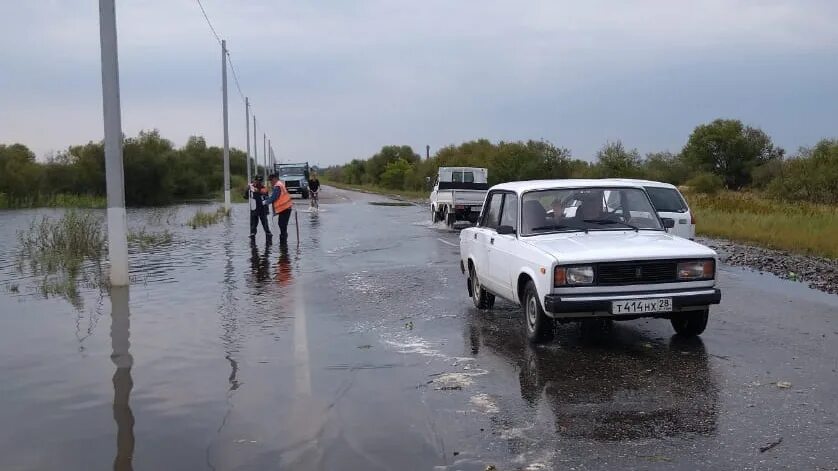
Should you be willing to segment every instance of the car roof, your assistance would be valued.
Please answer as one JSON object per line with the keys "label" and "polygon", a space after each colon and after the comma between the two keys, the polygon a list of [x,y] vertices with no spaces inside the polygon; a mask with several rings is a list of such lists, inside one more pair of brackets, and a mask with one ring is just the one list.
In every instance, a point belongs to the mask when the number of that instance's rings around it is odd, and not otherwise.
{"label": "car roof", "polygon": [[627,181],[618,181],[614,179],[556,179],[552,180],[536,180],[509,182],[496,185],[489,190],[496,190],[513,191],[520,194],[528,191],[558,189],[566,189],[592,187],[613,187],[642,188],[643,184]]}
{"label": "car roof", "polygon": [[668,183],[657,181],[639,179],[617,178],[610,178],[609,180],[619,182],[624,182],[637,184],[643,186],[649,186],[653,187],[677,189],[676,186]]}

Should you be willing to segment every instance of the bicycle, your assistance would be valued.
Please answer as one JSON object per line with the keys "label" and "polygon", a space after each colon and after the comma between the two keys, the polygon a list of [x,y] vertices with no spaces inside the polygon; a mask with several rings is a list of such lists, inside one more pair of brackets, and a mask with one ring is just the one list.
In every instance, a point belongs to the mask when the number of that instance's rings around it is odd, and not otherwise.
{"label": "bicycle", "polygon": [[319,191],[312,191],[310,194],[310,209],[314,210],[319,211]]}

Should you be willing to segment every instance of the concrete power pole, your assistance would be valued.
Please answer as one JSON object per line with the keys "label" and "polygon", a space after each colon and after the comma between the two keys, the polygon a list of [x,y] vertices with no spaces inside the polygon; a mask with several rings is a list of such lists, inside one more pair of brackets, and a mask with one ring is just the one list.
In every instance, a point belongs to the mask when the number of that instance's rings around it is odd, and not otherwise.
{"label": "concrete power pole", "polygon": [[231,205],[230,184],[229,149],[228,116],[227,74],[226,59],[227,55],[226,44],[226,40],[221,40],[222,52],[222,85],[223,107],[223,123],[224,145],[223,155],[224,167],[224,205],[225,209],[229,210]]}
{"label": "concrete power pole", "polygon": [[246,163],[247,181],[249,184],[252,180],[251,163],[250,155],[251,157],[250,136],[250,126],[249,103],[249,98],[245,96],[246,120],[246,142],[247,140],[246,149]]}
{"label": "concrete power pole", "polygon": [[270,162],[270,166],[272,170],[275,168],[274,163],[274,155],[271,140],[269,137],[268,141],[269,157]]}
{"label": "concrete power pole", "polygon": [[110,282],[112,286],[129,286],[127,234],[127,222],[125,206],[123,155],[117,38],[115,6],[114,0],[99,0],[101,62],[106,176],[108,248],[110,267]]}
{"label": "concrete power pole", "polygon": [[265,178],[264,176],[265,181],[267,181],[268,171],[267,148],[267,141],[266,134],[263,133],[263,152],[264,168]]}
{"label": "concrete power pole", "polygon": [[253,117],[253,145],[254,163],[255,167],[254,170],[254,175],[258,175],[258,155],[257,132],[257,124],[255,114]]}

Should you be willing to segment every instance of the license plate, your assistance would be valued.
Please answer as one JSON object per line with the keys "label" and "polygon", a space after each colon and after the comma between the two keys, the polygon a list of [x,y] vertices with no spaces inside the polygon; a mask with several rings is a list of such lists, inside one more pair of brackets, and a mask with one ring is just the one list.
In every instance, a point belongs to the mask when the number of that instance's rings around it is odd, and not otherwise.
{"label": "license plate", "polygon": [[654,298],[652,299],[626,300],[612,302],[612,314],[640,314],[645,313],[668,312],[672,312],[672,298]]}

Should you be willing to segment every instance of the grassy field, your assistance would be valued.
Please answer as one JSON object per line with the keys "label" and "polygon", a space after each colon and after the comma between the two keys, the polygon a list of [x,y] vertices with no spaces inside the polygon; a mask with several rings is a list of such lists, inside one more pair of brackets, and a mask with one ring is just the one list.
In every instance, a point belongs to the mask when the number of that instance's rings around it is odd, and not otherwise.
{"label": "grassy field", "polygon": [[815,255],[838,259],[838,207],[803,203],[788,203],[772,200],[753,193],[735,192],[722,192],[715,195],[685,194],[697,218],[697,231],[699,235],[726,239],[808,255]]}
{"label": "grassy field", "polygon": [[415,200],[427,200],[431,191],[396,190],[389,189],[381,187],[369,185],[354,185],[334,182],[321,178],[321,183],[338,188],[353,190],[390,196],[395,196]]}
{"label": "grassy field", "polygon": [[45,196],[40,195],[25,199],[10,199],[4,194],[0,193],[0,209],[18,209],[42,207],[63,208],[105,208],[107,205],[106,197],[84,195],[60,194]]}

